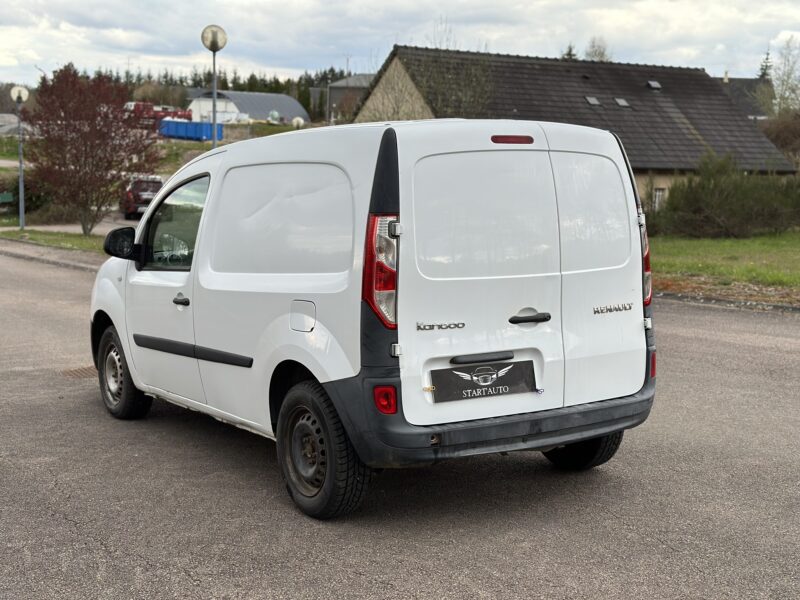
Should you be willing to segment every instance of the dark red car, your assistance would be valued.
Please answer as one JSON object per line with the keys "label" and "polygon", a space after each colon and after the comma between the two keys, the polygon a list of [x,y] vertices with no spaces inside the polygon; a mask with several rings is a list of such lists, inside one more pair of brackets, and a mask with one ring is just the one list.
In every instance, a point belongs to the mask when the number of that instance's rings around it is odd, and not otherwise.
{"label": "dark red car", "polygon": [[152,200],[163,185],[160,177],[156,176],[138,176],[131,179],[126,187],[122,198],[120,202],[120,210],[124,215],[126,219],[133,219],[144,213]]}

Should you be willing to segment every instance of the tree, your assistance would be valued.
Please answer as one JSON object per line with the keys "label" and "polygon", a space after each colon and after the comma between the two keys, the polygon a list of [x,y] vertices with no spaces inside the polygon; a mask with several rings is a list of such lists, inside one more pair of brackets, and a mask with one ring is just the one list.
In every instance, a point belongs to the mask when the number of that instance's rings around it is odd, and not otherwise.
{"label": "tree", "polygon": [[590,40],[584,52],[584,59],[600,62],[609,62],[613,59],[604,39],[599,36],[593,36]]}
{"label": "tree", "polygon": [[774,114],[779,115],[800,110],[800,41],[795,40],[794,36],[790,36],[781,47],[776,64],[773,67],[773,76],[772,81],[775,95],[774,106]]}
{"label": "tree", "polygon": [[578,60],[578,56],[575,50],[575,45],[570,41],[565,51],[561,55],[561,59],[566,60]]}
{"label": "tree", "polygon": [[109,75],[82,76],[71,63],[54,72],[51,80],[43,76],[40,81],[36,108],[25,115],[35,134],[28,146],[33,169],[32,176],[39,181],[53,202],[65,207],[80,223],[84,234],[88,235],[117,202],[125,184],[125,173],[150,172],[158,161],[155,133],[140,127],[139,118],[123,108],[128,96],[128,90],[124,83],[115,83]]}
{"label": "tree", "polygon": [[766,53],[760,65],[759,69],[758,78],[763,80],[770,79],[772,67],[769,48]]}

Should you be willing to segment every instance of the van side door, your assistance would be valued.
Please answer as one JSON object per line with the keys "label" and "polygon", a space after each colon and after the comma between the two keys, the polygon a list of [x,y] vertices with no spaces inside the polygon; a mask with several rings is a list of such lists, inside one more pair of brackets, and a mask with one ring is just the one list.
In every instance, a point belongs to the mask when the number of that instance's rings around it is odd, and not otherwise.
{"label": "van side door", "polygon": [[139,265],[130,264],[127,271],[126,316],[133,362],[144,384],[154,393],[167,396],[172,395],[197,402],[205,402],[195,351],[192,297],[193,282],[192,271],[197,236],[210,181],[209,173],[200,173],[191,176],[174,186],[159,202],[155,209],[149,212],[139,232],[139,242],[143,247],[143,258]]}

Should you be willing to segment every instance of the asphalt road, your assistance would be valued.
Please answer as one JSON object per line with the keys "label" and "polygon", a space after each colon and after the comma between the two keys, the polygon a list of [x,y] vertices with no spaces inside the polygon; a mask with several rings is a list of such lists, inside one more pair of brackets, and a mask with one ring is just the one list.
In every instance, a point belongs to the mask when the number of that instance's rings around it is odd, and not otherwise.
{"label": "asphalt road", "polygon": [[381,473],[361,511],[347,518],[327,523],[312,521],[295,510],[281,484],[272,442],[158,401],[147,420],[121,423],[106,415],[95,378],[71,370],[89,366],[88,334],[90,274],[0,256],[0,598],[384,597],[457,598],[800,598],[800,317],[704,307],[659,300],[655,321],[659,351],[657,404],[646,424],[627,433],[619,454],[605,466],[580,475],[558,474],[538,452],[455,460],[429,468]]}

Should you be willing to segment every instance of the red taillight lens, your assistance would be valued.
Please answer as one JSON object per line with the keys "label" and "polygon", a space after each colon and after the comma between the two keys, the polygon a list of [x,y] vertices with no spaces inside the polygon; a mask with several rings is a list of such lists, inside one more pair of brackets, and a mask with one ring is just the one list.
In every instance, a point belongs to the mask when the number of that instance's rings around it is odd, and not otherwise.
{"label": "red taillight lens", "polygon": [[373,389],[373,396],[375,405],[379,412],[383,414],[397,414],[397,399],[396,388],[393,386],[375,386]]}
{"label": "red taillight lens", "polygon": [[362,297],[368,304],[386,327],[392,329],[396,329],[397,262],[397,240],[389,235],[389,223],[398,219],[396,215],[370,215],[368,223],[365,249],[362,291]]}
{"label": "red taillight lens", "polygon": [[643,261],[643,301],[645,306],[650,305],[652,298],[652,276],[650,260],[650,249],[649,242],[644,215],[640,213],[640,231],[642,251]]}
{"label": "red taillight lens", "polygon": [[533,137],[526,135],[494,135],[490,138],[493,143],[504,144],[532,144],[534,140]]}
{"label": "red taillight lens", "polygon": [[656,353],[652,351],[651,355],[650,364],[650,374],[651,378],[655,378],[656,376]]}

